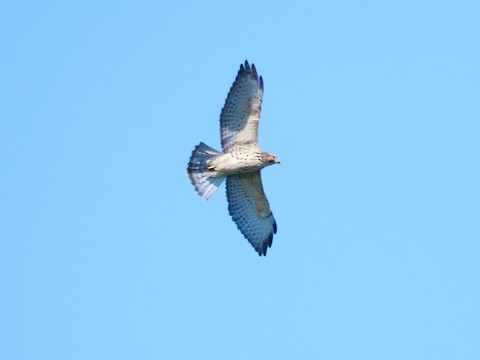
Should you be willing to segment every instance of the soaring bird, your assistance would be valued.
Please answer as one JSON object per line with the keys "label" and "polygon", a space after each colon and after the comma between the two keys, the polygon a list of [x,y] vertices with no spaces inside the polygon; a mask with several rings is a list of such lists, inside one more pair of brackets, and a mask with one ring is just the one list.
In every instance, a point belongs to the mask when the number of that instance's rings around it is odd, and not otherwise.
{"label": "soaring bird", "polygon": [[272,244],[273,236],[277,230],[276,222],[263,189],[260,170],[270,165],[279,163],[276,157],[269,153],[261,151],[258,144],[258,130],[264,86],[262,77],[258,75],[254,63],[251,67],[246,60],[245,65],[241,64],[235,80],[229,92],[220,116],[220,129],[223,152],[218,151],[201,142],[195,147],[190,158],[187,169],[188,175],[196,191],[203,199],[208,200],[225,178],[229,213],[240,231],[260,255],[266,255],[267,249]]}

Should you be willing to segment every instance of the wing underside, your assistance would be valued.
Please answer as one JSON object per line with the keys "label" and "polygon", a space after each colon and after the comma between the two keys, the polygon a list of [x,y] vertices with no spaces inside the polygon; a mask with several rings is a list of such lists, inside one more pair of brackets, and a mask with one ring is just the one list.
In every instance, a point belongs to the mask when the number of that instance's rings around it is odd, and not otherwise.
{"label": "wing underside", "polygon": [[258,147],[258,124],[260,119],[261,105],[263,97],[263,80],[261,76],[259,77],[256,69],[254,65],[250,66],[246,60],[245,65],[241,65],[236,78],[230,90],[220,116],[221,134],[221,140],[222,148],[226,151],[231,148],[238,145]]}
{"label": "wing underside", "polygon": [[267,250],[272,244],[273,236],[277,230],[275,219],[270,209],[268,201],[264,193],[261,180],[260,171],[244,174],[231,176],[227,177],[226,184],[229,213],[239,229],[246,238],[260,255],[266,255]]}

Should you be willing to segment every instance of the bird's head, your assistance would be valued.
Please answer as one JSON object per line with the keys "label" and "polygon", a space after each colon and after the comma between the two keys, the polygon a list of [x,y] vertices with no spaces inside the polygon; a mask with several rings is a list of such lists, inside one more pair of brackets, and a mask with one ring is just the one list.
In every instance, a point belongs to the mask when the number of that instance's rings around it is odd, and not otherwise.
{"label": "bird's head", "polygon": [[262,162],[264,162],[266,166],[275,164],[279,164],[280,162],[276,157],[276,156],[266,152],[262,152],[261,154],[261,158]]}

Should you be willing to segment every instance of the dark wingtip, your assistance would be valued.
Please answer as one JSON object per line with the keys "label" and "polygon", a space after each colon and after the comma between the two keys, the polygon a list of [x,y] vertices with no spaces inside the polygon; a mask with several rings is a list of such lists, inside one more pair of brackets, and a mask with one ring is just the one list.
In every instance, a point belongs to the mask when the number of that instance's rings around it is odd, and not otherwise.
{"label": "dark wingtip", "polygon": [[246,59],[244,64],[240,64],[240,68],[237,75],[237,79],[240,77],[245,73],[252,78],[259,84],[259,88],[263,91],[264,87],[263,80],[262,76],[259,77],[257,70],[254,64],[252,62],[251,66],[247,60]]}
{"label": "dark wingtip", "polygon": [[267,250],[267,246],[263,246],[263,247],[257,250],[259,256],[261,257],[262,255],[265,256],[266,256]]}
{"label": "dark wingtip", "polygon": [[266,256],[266,251],[267,247],[265,243],[263,243],[261,247],[255,247],[256,252],[257,252],[260,257],[263,255]]}
{"label": "dark wingtip", "polygon": [[246,60],[245,65],[245,70],[247,74],[247,75],[251,75],[252,73],[251,67],[250,66],[248,62]]}
{"label": "dark wingtip", "polygon": [[[261,255],[266,256],[267,252],[267,249],[272,246],[273,240],[273,232],[264,243],[263,243],[261,248],[257,249],[256,249],[260,257]],[[276,230],[276,226],[274,223],[275,228]]]}

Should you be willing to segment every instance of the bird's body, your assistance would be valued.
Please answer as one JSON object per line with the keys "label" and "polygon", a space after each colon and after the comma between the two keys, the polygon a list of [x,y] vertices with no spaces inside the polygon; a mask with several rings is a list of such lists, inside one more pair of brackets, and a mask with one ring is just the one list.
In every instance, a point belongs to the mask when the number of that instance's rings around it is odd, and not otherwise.
{"label": "bird's body", "polygon": [[219,177],[251,172],[260,170],[268,164],[262,161],[262,152],[255,149],[240,147],[236,147],[230,149],[227,153],[223,153],[211,159],[208,163],[208,170],[212,171],[212,176]]}
{"label": "bird's body", "polygon": [[275,156],[260,150],[258,144],[258,126],[263,95],[263,82],[262,77],[258,78],[255,66],[250,67],[246,61],[245,66],[241,65],[236,79],[231,88],[221,114],[221,140],[223,152],[218,151],[202,143],[196,146],[190,159],[187,170],[189,177],[197,192],[206,200],[211,196],[225,178],[227,182],[227,195],[230,214],[240,230],[260,255],[266,255],[267,247],[271,246],[273,235],[277,229],[276,223],[263,190],[260,174],[260,170],[272,164],[279,163]]}

